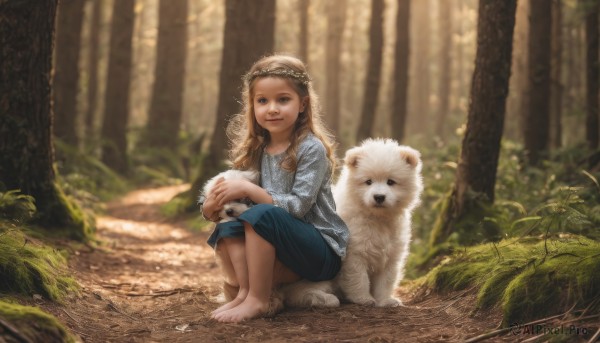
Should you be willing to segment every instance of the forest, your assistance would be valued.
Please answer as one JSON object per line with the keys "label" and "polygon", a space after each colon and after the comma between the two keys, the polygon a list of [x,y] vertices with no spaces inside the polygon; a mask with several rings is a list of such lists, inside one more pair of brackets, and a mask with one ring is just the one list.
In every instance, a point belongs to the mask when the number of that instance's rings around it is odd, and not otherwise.
{"label": "forest", "polygon": [[[409,342],[460,341],[595,342],[600,340],[600,57],[599,0],[45,0],[0,0],[0,342],[133,342],[292,341]],[[328,129],[336,139],[336,156],[341,167],[345,152],[368,138],[389,138],[420,151],[424,189],[412,216],[412,238],[405,276],[394,291],[404,304],[398,307],[371,307],[345,302],[336,308],[286,308],[274,315],[237,324],[215,322],[210,317],[221,295],[222,277],[211,247],[205,244],[215,225],[201,216],[197,198],[205,182],[228,168],[228,124],[242,109],[242,78],[257,59],[276,53],[292,55],[305,62]]]}

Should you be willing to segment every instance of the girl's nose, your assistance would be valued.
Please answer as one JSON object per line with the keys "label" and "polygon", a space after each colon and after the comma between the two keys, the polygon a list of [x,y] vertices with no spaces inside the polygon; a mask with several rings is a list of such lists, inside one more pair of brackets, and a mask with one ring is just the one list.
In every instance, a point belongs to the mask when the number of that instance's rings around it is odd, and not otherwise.
{"label": "girl's nose", "polygon": [[276,113],[278,112],[278,108],[276,103],[272,102],[269,105],[269,109],[268,107],[269,113]]}

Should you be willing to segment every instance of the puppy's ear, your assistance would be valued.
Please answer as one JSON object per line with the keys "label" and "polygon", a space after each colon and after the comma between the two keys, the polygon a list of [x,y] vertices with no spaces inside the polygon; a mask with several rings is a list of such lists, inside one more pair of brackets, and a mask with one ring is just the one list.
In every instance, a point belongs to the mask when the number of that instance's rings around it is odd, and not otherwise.
{"label": "puppy's ear", "polygon": [[354,148],[350,149],[346,152],[344,160],[345,165],[352,168],[356,168],[360,159],[361,158],[363,153],[361,148],[360,150],[359,146]]}
{"label": "puppy's ear", "polygon": [[420,163],[420,153],[416,150],[405,146],[400,148],[400,157],[413,167],[417,167]]}

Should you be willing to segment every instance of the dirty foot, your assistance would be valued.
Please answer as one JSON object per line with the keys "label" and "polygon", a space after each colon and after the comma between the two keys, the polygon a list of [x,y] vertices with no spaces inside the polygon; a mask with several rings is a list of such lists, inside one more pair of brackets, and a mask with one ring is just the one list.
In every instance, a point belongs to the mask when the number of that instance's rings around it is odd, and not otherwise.
{"label": "dirty foot", "polygon": [[263,315],[268,312],[269,306],[269,302],[263,302],[256,298],[251,297],[247,297],[239,306],[233,308],[226,311],[220,312],[213,317],[220,322],[228,322],[237,323],[245,320],[259,317]]}
{"label": "dirty foot", "polygon": [[241,304],[246,298],[248,293],[248,291],[244,291],[240,290],[240,291],[236,297],[231,301],[221,306],[215,310],[211,313],[211,318],[216,318],[215,316],[220,313],[234,308]]}

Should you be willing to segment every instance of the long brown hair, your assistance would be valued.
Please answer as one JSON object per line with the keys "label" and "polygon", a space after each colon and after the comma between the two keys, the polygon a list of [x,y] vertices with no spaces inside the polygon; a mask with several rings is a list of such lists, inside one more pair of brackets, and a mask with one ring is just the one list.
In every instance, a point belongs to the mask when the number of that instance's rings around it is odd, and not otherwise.
{"label": "long brown hair", "polygon": [[286,151],[286,155],[281,164],[282,169],[293,172],[297,167],[297,152],[299,144],[310,132],[323,142],[333,173],[336,164],[335,155],[335,141],[330,133],[326,128],[322,120],[319,101],[314,91],[311,80],[302,61],[292,56],[276,54],[262,58],[254,64],[243,78],[242,100],[243,104],[242,112],[234,116],[228,126],[227,133],[231,144],[230,159],[235,169],[259,169],[261,157],[264,149],[270,142],[270,133],[259,125],[254,115],[253,86],[258,79],[269,77],[278,77],[286,80],[297,93],[301,100],[306,99],[305,110],[298,116],[289,146]]}

